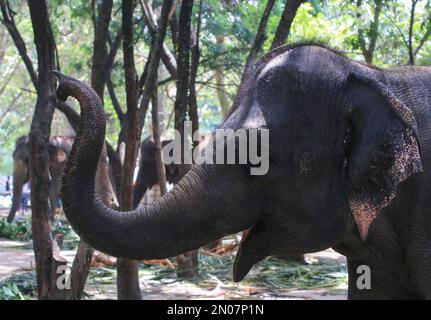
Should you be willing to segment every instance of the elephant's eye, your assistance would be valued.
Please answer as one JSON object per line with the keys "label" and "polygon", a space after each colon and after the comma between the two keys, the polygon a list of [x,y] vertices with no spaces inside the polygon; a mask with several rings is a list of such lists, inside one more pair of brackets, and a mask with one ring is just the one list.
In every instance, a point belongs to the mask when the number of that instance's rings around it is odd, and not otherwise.
{"label": "elephant's eye", "polygon": [[349,122],[346,127],[346,128],[343,140],[343,144],[346,150],[347,152],[349,148],[350,145],[351,147],[351,143],[353,136],[353,127]]}

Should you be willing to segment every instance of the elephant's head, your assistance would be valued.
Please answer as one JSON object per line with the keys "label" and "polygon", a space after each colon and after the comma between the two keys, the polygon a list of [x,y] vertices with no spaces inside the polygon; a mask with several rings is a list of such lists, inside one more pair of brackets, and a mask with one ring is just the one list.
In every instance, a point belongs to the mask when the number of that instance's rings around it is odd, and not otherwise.
{"label": "elephant's head", "polygon": [[[158,183],[158,179],[156,165],[156,148],[155,143],[152,137],[148,137],[141,143],[140,152],[140,156],[139,169],[134,188],[133,203],[134,208],[138,207],[146,191]],[[181,179],[179,165],[175,164],[166,164],[165,167],[166,180],[170,183],[176,183]],[[170,140],[162,140],[162,147],[172,141]]]}
{"label": "elephant's head", "polygon": [[251,164],[235,165],[195,165],[175,187],[171,192],[144,208],[125,213],[113,211],[102,204],[94,192],[94,178],[99,155],[104,141],[105,119],[102,105],[96,94],[86,85],[72,78],[59,74],[58,97],[65,100],[70,94],[79,100],[82,110],[82,122],[63,178],[64,210],[72,226],[82,238],[92,246],[115,256],[137,259],[162,258],[176,255],[199,247],[226,235],[249,229],[241,243],[234,268],[234,280],[241,280],[255,263],[269,255],[307,253],[331,247],[340,242],[352,228],[352,222],[357,221],[356,235],[365,239],[371,223],[381,209],[388,205],[394,197],[398,184],[421,168],[415,121],[409,109],[400,101],[378,80],[378,71],[352,62],[329,50],[315,46],[277,48],[263,58],[249,82],[249,89],[245,99],[224,121],[222,128],[256,130],[269,129],[269,169],[267,174],[259,176],[250,175]]}

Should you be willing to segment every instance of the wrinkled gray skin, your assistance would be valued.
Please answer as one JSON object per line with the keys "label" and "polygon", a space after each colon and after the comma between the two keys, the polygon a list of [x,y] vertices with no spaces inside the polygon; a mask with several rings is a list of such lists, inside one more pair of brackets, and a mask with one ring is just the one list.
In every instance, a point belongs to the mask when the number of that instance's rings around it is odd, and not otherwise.
{"label": "wrinkled gray skin", "polygon": [[[262,58],[253,77],[249,79],[249,92],[239,107],[231,112],[223,124],[223,128],[268,128],[270,132],[270,166],[268,174],[261,176],[249,176],[249,165],[195,165],[170,193],[144,208],[123,214],[109,209],[101,203],[94,190],[94,180],[98,157],[103,144],[105,128],[103,108],[95,92],[81,82],[59,74],[60,84],[57,93],[60,100],[72,96],[79,100],[82,110],[82,122],[63,178],[64,210],[74,229],[91,246],[115,256],[137,259],[165,258],[198,248],[225,235],[251,229],[243,239],[234,266],[234,281],[242,280],[255,263],[270,255],[297,254],[317,251],[332,247],[347,256],[349,275],[349,299],[376,298],[398,299],[431,298],[431,173],[431,69],[410,67],[381,70],[351,61],[334,51],[317,44],[298,44],[275,49]],[[359,290],[356,285],[359,265],[367,265],[371,271],[371,289]]]}
{"label": "wrinkled gray skin", "polygon": [[[151,189],[158,181],[156,166],[155,152],[156,150],[154,141],[152,137],[148,137],[141,142],[140,153],[139,169],[134,188],[133,208],[137,208],[141,201],[147,189]],[[182,177],[179,165],[174,164],[165,165],[166,181],[175,185]],[[302,264],[306,264],[306,262],[303,255],[297,254],[299,255],[287,255],[279,256],[277,257],[288,262],[293,262]],[[219,244],[219,241],[216,241],[204,246],[210,249]],[[164,146],[173,140],[162,140],[162,146]]]}
{"label": "wrinkled gray skin", "polygon": [[[61,183],[61,179],[67,158],[70,152],[74,139],[73,137],[55,136],[50,138],[49,145],[49,167],[51,178],[51,183],[49,191],[50,211],[50,217],[53,218],[55,214],[56,202],[60,193]],[[29,169],[28,136],[24,136],[17,138],[13,155],[14,166],[13,173],[13,186],[12,205],[6,221],[11,222],[15,219],[16,212],[20,207],[23,185],[29,181]]]}

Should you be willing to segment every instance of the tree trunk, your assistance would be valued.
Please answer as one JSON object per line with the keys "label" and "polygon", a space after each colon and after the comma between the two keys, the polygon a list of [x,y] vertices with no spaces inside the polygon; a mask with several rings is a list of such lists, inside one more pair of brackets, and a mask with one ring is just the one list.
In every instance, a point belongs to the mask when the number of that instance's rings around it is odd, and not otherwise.
{"label": "tree trunk", "polygon": [[84,292],[86,280],[88,276],[89,268],[94,250],[88,245],[84,241],[80,241],[78,247],[77,252],[74,259],[71,270],[71,299],[77,300],[81,299],[83,291]]}
{"label": "tree trunk", "polygon": [[[153,18],[153,11],[150,4],[149,4],[148,0],[140,0],[141,7],[143,12],[143,17],[146,24],[149,29],[152,38],[155,40],[157,32],[157,28],[158,26],[156,22]],[[162,44],[161,53],[161,59],[169,72],[172,78],[176,80],[177,74],[177,65],[175,57],[170,51],[166,44]],[[175,12],[174,10],[176,5],[175,3],[168,14],[169,23],[176,17],[174,17]],[[169,20],[169,16],[172,12],[172,16]],[[176,46],[174,41],[174,47]],[[174,40],[174,34],[173,37]],[[142,79],[145,80],[145,78]]]}
{"label": "tree trunk", "polygon": [[[139,109],[139,142],[140,140],[142,131],[142,127],[145,121],[145,117],[149,106],[150,100],[157,91],[159,66],[163,49],[163,45],[166,33],[169,17],[173,3],[173,0],[165,0],[163,3],[159,25],[156,33],[149,57],[149,61],[145,67],[144,76],[140,79],[144,82],[142,96]],[[142,2],[144,8],[144,4],[148,7],[146,11],[148,11],[150,7],[146,1]],[[139,205],[136,198],[135,206]],[[139,195],[138,191],[135,195]]]}
{"label": "tree trunk", "polygon": [[166,187],[166,179],[165,168],[163,160],[161,138],[161,134],[159,118],[157,92],[154,91],[152,101],[152,117],[153,137],[155,145],[155,154],[156,168],[158,180],[160,191],[160,196],[163,196],[167,192]]}
{"label": "tree trunk", "polygon": [[[139,122],[142,129],[148,108],[151,97],[157,86],[158,73],[158,69],[163,49],[163,46],[166,33],[169,16],[173,3],[173,0],[163,0],[162,10],[159,23],[154,42],[151,49],[150,54],[149,62],[146,66],[147,72],[144,72],[145,76],[143,80],[144,83],[143,88],[142,96],[139,109]],[[139,130],[139,135],[141,132]]]}
{"label": "tree trunk", "polygon": [[52,273],[53,249],[51,230],[49,222],[49,187],[50,183],[49,168],[49,158],[48,149],[51,124],[56,103],[55,98],[55,80],[51,70],[55,70],[55,44],[49,20],[47,5],[45,1],[29,1],[28,4],[30,11],[38,60],[38,72],[37,101],[29,135],[29,160],[31,191],[32,223],[33,243],[35,255],[38,291],[38,299],[51,299],[50,293],[54,286]]}
{"label": "tree trunk", "polygon": [[[182,141],[184,141],[184,123],[187,119],[187,110],[189,93],[190,79],[190,47],[191,25],[191,18],[193,6],[193,0],[183,0],[181,6],[179,20],[178,43],[178,59],[177,90],[175,104],[175,129],[179,131],[181,135]],[[180,277],[193,277],[198,275],[198,250],[194,250],[178,256],[177,259],[177,275]],[[182,165],[180,168],[181,175],[184,175],[188,169],[186,165]],[[182,157],[182,162],[184,163],[184,154]]]}
{"label": "tree trunk", "polygon": [[[217,86],[217,96],[221,107],[222,113],[223,118],[227,116],[230,106],[228,95],[226,94],[225,85],[225,78],[222,67],[221,66],[216,69],[215,73],[215,77]],[[224,39],[225,39],[224,35],[220,35],[216,36],[217,45],[219,46],[219,52],[223,52],[224,50]]]}
{"label": "tree trunk", "polygon": [[[91,85],[103,103],[104,97],[104,91],[109,72],[111,61],[115,53],[108,54],[107,47],[107,42],[109,33],[108,30],[111,18],[113,4],[113,0],[103,0],[99,7],[98,14],[95,25],[91,77]],[[73,263],[71,273],[72,299],[80,299],[84,290],[90,266],[93,249],[89,246],[81,241],[78,247],[78,251]],[[99,195],[103,203],[112,208],[118,208],[118,203],[112,183],[109,177],[109,166],[107,148],[105,143],[99,162],[96,177],[96,191]]]}
{"label": "tree trunk", "polygon": [[280,21],[275,34],[271,47],[273,49],[284,44],[285,44],[289,34],[291,26],[294,20],[296,13],[298,9],[306,0],[286,0],[285,7]]}
{"label": "tree trunk", "polygon": [[109,32],[109,27],[113,3],[113,0],[103,0],[99,7],[97,19],[94,32],[93,54],[92,59],[91,85],[100,98],[103,104],[104,100],[104,94],[105,86],[109,72],[106,68],[107,59],[108,59],[107,43]]}
{"label": "tree trunk", "polygon": [[267,4],[261,18],[259,25],[253,45],[250,49],[244,68],[239,87],[234,101],[232,105],[232,109],[237,107],[240,104],[246,93],[248,82],[252,72],[254,63],[258,54],[262,47],[263,43],[265,39],[265,34],[266,28],[270,14],[272,10],[275,0],[268,0]]}
{"label": "tree trunk", "polygon": [[[122,211],[133,210],[133,179],[139,145],[139,140],[138,93],[138,79],[135,68],[133,38],[133,0],[122,0],[123,47],[123,60],[125,80],[127,104],[127,123],[125,133],[125,155],[123,163],[120,196],[120,206]],[[141,294],[139,286],[138,265],[137,261],[126,259],[118,259],[117,269],[118,273],[117,282],[119,300],[141,300]]]}
{"label": "tree trunk", "polygon": [[[379,21],[382,5],[382,0],[375,0],[374,17],[373,21],[370,28],[370,37],[368,47],[365,38],[365,34],[363,30],[359,25],[358,29],[358,41],[363,55],[366,63],[372,64],[377,40],[378,37]],[[356,17],[359,20],[361,17],[361,13],[360,8],[362,4],[362,0],[357,0],[356,4],[357,8],[357,12]]]}
{"label": "tree trunk", "polygon": [[6,27],[26,67],[31,79],[36,90],[38,83],[38,78],[33,66],[31,59],[28,55],[25,43],[23,39],[16,26],[14,19],[14,14],[10,7],[9,0],[0,0],[0,6],[2,14],[3,19],[2,20],[3,25]]}
{"label": "tree trunk", "polygon": [[[200,45],[199,47],[201,24],[202,10],[202,6],[203,0],[199,0],[199,9],[197,21],[196,36],[196,40],[194,45],[191,49],[191,61],[190,74],[189,109],[189,117],[192,124],[192,133],[198,132],[199,128],[199,121],[197,100],[196,87],[196,78],[200,60]],[[196,148],[200,142],[195,140],[193,148]]]}
{"label": "tree trunk", "polygon": [[409,27],[408,46],[409,59],[408,63],[413,66],[415,63],[415,59],[413,47],[413,30],[414,26],[415,14],[416,6],[419,1],[420,0],[411,0],[411,7],[410,16]]}

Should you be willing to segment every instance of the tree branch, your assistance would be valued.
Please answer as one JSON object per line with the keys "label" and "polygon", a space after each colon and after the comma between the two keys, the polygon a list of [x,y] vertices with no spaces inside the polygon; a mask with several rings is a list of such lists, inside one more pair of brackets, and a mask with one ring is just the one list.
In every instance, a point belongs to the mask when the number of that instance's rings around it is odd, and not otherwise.
{"label": "tree branch", "polygon": [[298,9],[305,0],[286,0],[285,7],[280,21],[275,34],[271,47],[273,49],[285,43],[289,34],[291,25],[292,25],[295,16]]}
{"label": "tree branch", "polygon": [[248,83],[248,79],[252,70],[251,70],[253,65],[265,39],[265,34],[266,28],[270,14],[274,5],[275,0],[268,0],[264,11],[262,15],[256,35],[253,45],[250,49],[243,72],[241,80],[238,91],[232,106],[232,109],[237,107],[243,98],[246,93]]}
{"label": "tree branch", "polygon": [[13,40],[16,47],[25,65],[30,76],[31,80],[33,84],[36,89],[38,88],[38,77],[35,70],[31,60],[28,55],[25,43],[19,31],[16,26],[14,19],[14,12],[11,10],[10,5],[8,0],[0,0],[0,6],[2,14],[2,19],[1,21],[8,31]]}
{"label": "tree branch", "polygon": [[419,0],[411,0],[412,4],[410,14],[409,31],[408,42],[409,62],[410,65],[414,65],[415,61],[414,62],[415,58],[413,52],[413,29],[414,25],[415,13],[416,6]]}
{"label": "tree branch", "polygon": [[425,43],[429,38],[431,35],[431,13],[428,18],[428,26],[424,35],[421,39],[417,47],[414,52],[414,56],[418,56],[417,55],[422,48]]}
{"label": "tree branch", "polygon": [[[144,20],[148,28],[153,39],[154,40],[156,36],[158,25],[154,18],[154,14],[150,5],[147,0],[140,0],[140,4],[142,9],[143,15]],[[177,74],[177,63],[175,57],[171,52],[165,43],[163,43],[162,48],[161,55],[161,59],[166,67],[172,78],[176,80]]]}
{"label": "tree branch", "polygon": [[157,73],[163,49],[163,45],[166,33],[169,16],[170,9],[172,8],[173,0],[164,0],[163,2],[162,9],[159,26],[155,38],[154,43],[151,49],[150,55],[150,59],[148,63],[148,72],[144,83],[142,96],[139,109],[140,117],[140,124],[143,125],[148,108],[151,97],[157,85]]}
{"label": "tree branch", "polygon": [[107,86],[110,97],[115,111],[120,122],[121,124],[124,120],[125,116],[115,92],[114,86],[113,84],[110,76],[108,76],[107,82]]}

